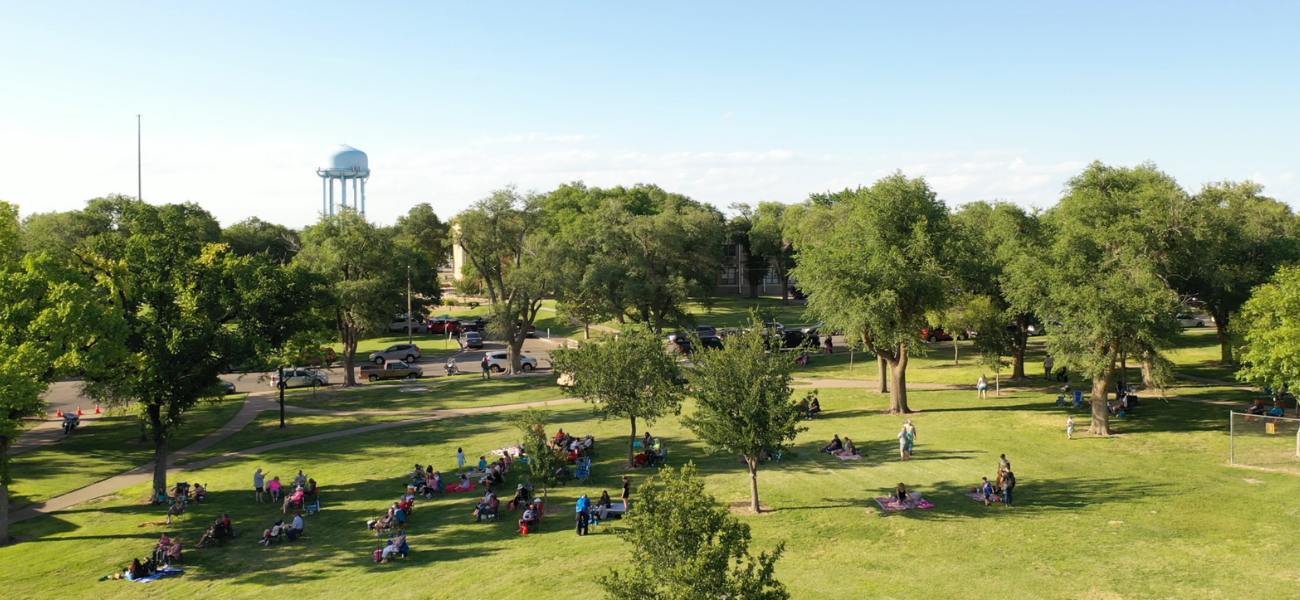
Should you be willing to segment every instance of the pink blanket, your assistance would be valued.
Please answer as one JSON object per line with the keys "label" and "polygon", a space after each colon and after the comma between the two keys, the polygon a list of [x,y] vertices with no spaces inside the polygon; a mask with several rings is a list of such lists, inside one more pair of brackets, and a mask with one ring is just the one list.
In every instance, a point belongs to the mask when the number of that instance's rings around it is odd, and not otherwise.
{"label": "pink blanket", "polygon": [[449,485],[445,488],[445,492],[458,492],[473,491],[476,487],[478,483],[470,481],[463,484],[457,483]]}
{"label": "pink blanket", "polygon": [[916,502],[908,501],[900,502],[894,497],[889,497],[881,497],[875,498],[876,502],[880,505],[883,510],[894,511],[913,509],[923,509],[932,508],[936,506],[922,498]]}

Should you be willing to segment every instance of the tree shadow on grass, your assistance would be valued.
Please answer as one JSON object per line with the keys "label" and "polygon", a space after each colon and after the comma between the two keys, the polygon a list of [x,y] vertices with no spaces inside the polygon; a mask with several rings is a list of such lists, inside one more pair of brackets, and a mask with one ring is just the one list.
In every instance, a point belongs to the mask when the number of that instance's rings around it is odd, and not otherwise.
{"label": "tree shadow on grass", "polygon": [[[1024,513],[1031,515],[1074,511],[1097,504],[1130,502],[1144,497],[1158,495],[1165,486],[1121,478],[1080,478],[1076,479],[1022,479],[1015,489],[1013,507],[1006,507],[999,502],[987,507],[980,501],[965,496],[977,483],[939,482],[912,490],[921,492],[924,498],[934,504],[934,508],[897,511],[882,511],[873,497],[893,495],[893,488],[869,490],[867,500],[886,518],[901,518],[939,521],[975,518],[1005,518]],[[827,502],[847,502],[855,499],[840,499]]]}

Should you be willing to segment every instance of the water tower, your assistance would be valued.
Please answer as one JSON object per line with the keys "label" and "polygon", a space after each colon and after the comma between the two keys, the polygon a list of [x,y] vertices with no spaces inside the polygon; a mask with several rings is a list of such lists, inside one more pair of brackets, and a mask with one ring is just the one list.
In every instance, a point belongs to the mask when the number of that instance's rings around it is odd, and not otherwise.
{"label": "water tower", "polygon": [[365,215],[365,184],[370,174],[367,155],[363,152],[347,145],[342,145],[329,159],[329,167],[317,169],[317,173],[322,179],[322,214],[333,215],[335,211],[334,189],[336,179],[339,183],[340,193],[340,206],[348,207],[348,186],[350,181],[353,189],[353,208],[363,216]]}

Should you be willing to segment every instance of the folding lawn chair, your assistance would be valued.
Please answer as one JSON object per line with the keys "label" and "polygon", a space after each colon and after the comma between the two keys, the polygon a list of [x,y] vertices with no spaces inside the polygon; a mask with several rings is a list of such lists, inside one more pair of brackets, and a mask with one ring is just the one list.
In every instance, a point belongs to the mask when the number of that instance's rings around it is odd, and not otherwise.
{"label": "folding lawn chair", "polygon": [[586,460],[579,463],[573,479],[578,479],[579,483],[590,482],[591,478],[591,460]]}
{"label": "folding lawn chair", "polygon": [[313,501],[309,503],[305,503],[304,509],[308,516],[320,513],[322,508],[321,496],[318,492]]}

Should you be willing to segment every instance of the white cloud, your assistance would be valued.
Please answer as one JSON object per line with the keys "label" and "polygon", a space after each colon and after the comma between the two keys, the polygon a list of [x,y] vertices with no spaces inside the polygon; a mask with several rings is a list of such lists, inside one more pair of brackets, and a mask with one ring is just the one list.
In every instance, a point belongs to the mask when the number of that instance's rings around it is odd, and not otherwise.
{"label": "white cloud", "polygon": [[[581,180],[594,187],[654,183],[724,208],[732,203],[766,200],[797,202],[814,192],[866,185],[900,168],[907,176],[924,176],[952,207],[978,199],[1004,199],[1028,206],[1048,207],[1059,197],[1064,181],[1087,164],[1081,160],[1040,160],[1029,149],[861,155],[803,153],[780,148],[651,152],[628,143],[619,144],[588,134],[531,133],[467,141],[458,145],[430,149],[413,147],[367,148],[373,174],[367,187],[369,215],[381,222],[390,222],[418,202],[430,202],[441,216],[450,216],[497,188],[512,183],[523,189],[547,190],[563,182]],[[299,227],[314,220],[320,208],[321,183],[314,173],[332,149],[294,139],[274,138],[251,140],[220,137],[200,140],[151,139],[145,148],[144,197],[153,202],[197,201],[226,223],[252,216]],[[86,199],[112,192],[135,193],[134,139],[58,139],[45,136],[15,135],[0,150],[0,164],[6,165],[6,178],[0,178],[0,198],[18,203],[25,213],[80,208]],[[1277,198],[1296,188],[1293,172],[1254,175]]]}

